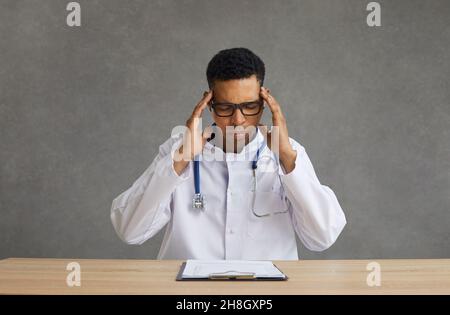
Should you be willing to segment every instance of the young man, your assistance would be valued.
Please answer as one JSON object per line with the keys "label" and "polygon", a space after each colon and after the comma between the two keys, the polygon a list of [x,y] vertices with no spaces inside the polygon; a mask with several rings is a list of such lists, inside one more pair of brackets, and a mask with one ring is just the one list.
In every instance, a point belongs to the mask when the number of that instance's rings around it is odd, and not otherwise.
{"label": "young man", "polygon": [[[160,146],[159,153],[148,168],[134,183],[130,188],[113,200],[110,218],[119,237],[128,244],[142,244],[168,224],[158,259],[216,259],[283,260],[298,259],[295,234],[307,248],[314,251],[323,251],[334,243],[346,223],[345,216],[333,191],[319,182],[309,158],[303,146],[289,137],[285,119],[280,106],[268,89],[263,87],[265,68],[262,60],[247,48],[234,48],[221,51],[214,56],[207,66],[207,78],[210,89],[195,107],[186,124],[186,132],[173,136]],[[210,111],[215,124],[215,132],[203,131],[199,127],[202,113],[207,107]],[[266,103],[271,112],[275,137],[259,124]]]}

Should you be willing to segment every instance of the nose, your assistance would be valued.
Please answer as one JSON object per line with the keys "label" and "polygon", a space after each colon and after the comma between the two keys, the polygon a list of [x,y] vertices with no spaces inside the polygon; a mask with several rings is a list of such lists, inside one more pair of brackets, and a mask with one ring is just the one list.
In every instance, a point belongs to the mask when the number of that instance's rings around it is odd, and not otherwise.
{"label": "nose", "polygon": [[232,117],[232,124],[236,126],[241,125],[246,121],[246,117],[243,115],[240,109],[236,108]]}

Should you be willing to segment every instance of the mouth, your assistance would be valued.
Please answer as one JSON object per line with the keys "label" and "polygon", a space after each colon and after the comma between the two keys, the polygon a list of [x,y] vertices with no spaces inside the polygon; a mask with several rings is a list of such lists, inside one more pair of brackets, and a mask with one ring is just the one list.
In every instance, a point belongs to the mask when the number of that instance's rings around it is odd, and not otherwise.
{"label": "mouth", "polygon": [[236,139],[244,139],[245,137],[250,135],[248,130],[243,126],[238,126],[228,132],[228,135],[231,136]]}
{"label": "mouth", "polygon": [[233,134],[236,139],[242,139],[246,137],[247,133],[243,132],[237,132],[233,133]]}

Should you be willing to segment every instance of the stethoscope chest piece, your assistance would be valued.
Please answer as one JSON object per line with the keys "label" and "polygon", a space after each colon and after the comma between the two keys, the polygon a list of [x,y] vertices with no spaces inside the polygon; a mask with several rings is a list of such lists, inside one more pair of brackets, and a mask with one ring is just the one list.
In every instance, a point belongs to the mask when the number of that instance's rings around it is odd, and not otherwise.
{"label": "stethoscope chest piece", "polygon": [[205,210],[206,206],[206,199],[203,195],[200,190],[200,166],[199,161],[200,160],[196,159],[193,164],[194,170],[194,179],[195,193],[192,200],[192,207],[195,209]]}
{"label": "stethoscope chest piece", "polygon": [[204,210],[206,207],[206,198],[200,193],[195,193],[192,202],[192,207],[195,209],[199,209]]}

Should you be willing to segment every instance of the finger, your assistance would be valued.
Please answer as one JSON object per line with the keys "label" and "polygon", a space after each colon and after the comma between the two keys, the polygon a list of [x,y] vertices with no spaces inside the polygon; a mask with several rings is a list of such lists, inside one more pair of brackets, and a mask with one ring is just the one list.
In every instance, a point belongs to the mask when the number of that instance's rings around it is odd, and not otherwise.
{"label": "finger", "polygon": [[278,103],[272,95],[270,94],[269,90],[263,87],[261,89],[261,95],[263,98],[271,108],[279,107],[279,105]]}
{"label": "finger", "polygon": [[273,96],[269,93],[269,90],[264,87],[261,87],[261,91],[260,94],[269,106],[270,109],[273,114],[281,114],[281,110],[280,106]]}
{"label": "finger", "polygon": [[201,100],[195,107],[192,114],[192,117],[201,117],[203,110],[205,109],[209,102],[212,98],[212,91],[210,90],[207,92],[205,92],[203,97]]}
{"label": "finger", "polygon": [[201,117],[201,115],[204,109],[205,109],[212,97],[212,91],[207,91],[209,92],[204,92],[203,97],[195,107],[192,114],[192,117]]}

